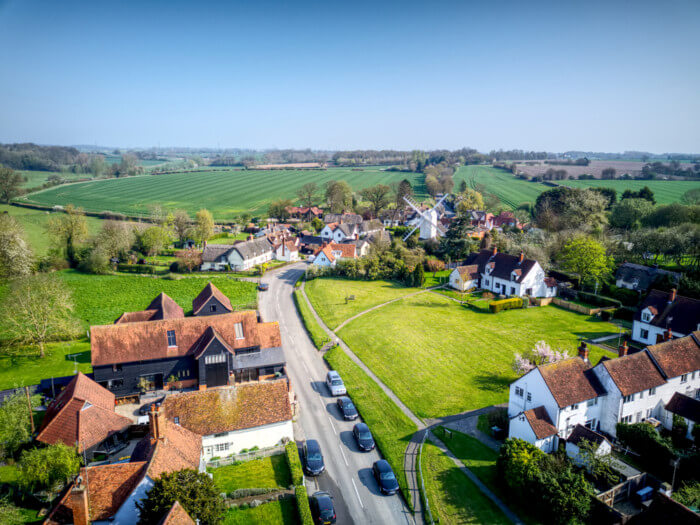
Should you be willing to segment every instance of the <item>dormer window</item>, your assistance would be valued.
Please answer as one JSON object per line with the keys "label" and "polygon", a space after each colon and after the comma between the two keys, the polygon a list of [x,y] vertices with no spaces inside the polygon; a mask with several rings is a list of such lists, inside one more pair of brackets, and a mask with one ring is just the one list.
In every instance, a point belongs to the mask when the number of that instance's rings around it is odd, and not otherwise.
{"label": "dormer window", "polygon": [[240,339],[244,339],[244,336],[242,323],[238,322],[240,323],[235,323],[234,327],[235,331],[235,336],[237,340]]}
{"label": "dormer window", "polygon": [[168,347],[175,347],[177,346],[176,342],[176,338],[175,331],[173,330],[168,330],[167,333],[167,339]]}
{"label": "dormer window", "polygon": [[648,308],[647,308],[643,310],[641,317],[643,322],[649,322],[653,319],[654,315]]}

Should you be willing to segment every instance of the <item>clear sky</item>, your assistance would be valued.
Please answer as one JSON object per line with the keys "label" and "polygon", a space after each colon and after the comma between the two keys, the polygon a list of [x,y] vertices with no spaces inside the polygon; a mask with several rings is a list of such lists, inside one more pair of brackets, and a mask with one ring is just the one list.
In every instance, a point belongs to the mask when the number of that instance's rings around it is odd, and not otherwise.
{"label": "clear sky", "polygon": [[700,152],[700,1],[536,1],[456,1],[436,0],[391,2],[347,0],[277,2],[261,0],[208,2],[204,1],[0,0],[0,142],[32,141],[45,144],[93,144],[127,147],[162,146],[345,149],[414,149],[474,147],[480,150],[517,148],[556,151],[572,149],[602,151]]}

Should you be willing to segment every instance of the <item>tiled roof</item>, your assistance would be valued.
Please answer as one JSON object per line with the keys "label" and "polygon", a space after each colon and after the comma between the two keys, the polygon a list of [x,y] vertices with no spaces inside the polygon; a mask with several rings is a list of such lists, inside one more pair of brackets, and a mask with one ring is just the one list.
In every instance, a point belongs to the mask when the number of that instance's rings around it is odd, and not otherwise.
{"label": "tiled roof", "polygon": [[202,254],[202,262],[218,262],[222,256],[227,256],[229,252],[233,249],[234,245],[222,244],[207,244],[204,248]]}
{"label": "tiled roof", "polygon": [[195,525],[195,522],[188,514],[177,500],[173,505],[159,525]]}
{"label": "tiled roof", "polygon": [[160,293],[148,306],[144,311],[124,312],[115,322],[115,324],[122,323],[138,322],[180,318],[184,318],[184,311],[175,301],[164,293]]}
{"label": "tiled roof", "polygon": [[602,394],[602,388],[593,374],[589,372],[589,366],[579,357],[574,357],[555,363],[541,365],[537,367],[559,407],[562,408],[594,398]]}
{"label": "tiled roof", "polygon": [[240,430],[291,420],[292,415],[286,381],[278,380],[256,384],[242,385],[232,388],[222,388],[178,394],[166,397],[162,407],[168,418],[178,417],[180,425],[200,435],[208,435],[224,432]]}
{"label": "tiled roof", "polygon": [[463,280],[471,280],[478,279],[480,274],[477,265],[469,265],[465,266],[458,266],[456,269]]}
{"label": "tiled roof", "polygon": [[519,256],[515,256],[503,253],[497,253],[495,256],[491,250],[481,250],[480,252],[471,253],[462,264],[467,265],[477,265],[479,269],[479,273],[485,273],[486,264],[491,264],[492,269],[490,276],[510,281],[512,272],[517,269],[521,270],[521,274],[515,282],[521,282],[535,265],[537,261],[530,259],[524,259],[521,263]]}
{"label": "tiled roof", "polygon": [[200,293],[193,301],[193,314],[197,315],[201,309],[212,297],[218,300],[224,307],[230,311],[234,310],[228,297],[222,293],[219,289],[210,282],[209,282]]}
{"label": "tiled roof", "polygon": [[341,252],[340,258],[356,258],[356,248],[355,244],[351,243],[330,243],[329,247],[332,251]]}
{"label": "tiled roof", "polygon": [[584,439],[594,444],[599,445],[606,441],[608,441],[606,437],[578,423],[569,436],[566,441],[578,446]]}
{"label": "tiled roof", "polygon": [[[193,353],[208,327],[214,328],[233,349],[259,346],[262,348],[282,346],[278,323],[258,323],[255,311],[239,311],[220,315],[123,324],[92,326],[91,333],[92,366],[177,357]],[[175,332],[177,347],[168,347],[167,332],[171,330]],[[236,339],[234,324],[242,322],[244,339]]]}
{"label": "tiled roof", "polygon": [[557,286],[557,281],[555,278],[551,277],[545,277],[544,281],[547,287],[553,287]]}
{"label": "tiled roof", "polygon": [[700,400],[698,400],[678,392],[676,392],[665,406],[666,410],[690,420],[696,423],[700,423]]}
{"label": "tiled roof", "polygon": [[232,249],[233,251],[237,251],[244,260],[251,259],[272,251],[272,246],[265,236],[255,239],[235,244]]}
{"label": "tiled roof", "polygon": [[700,331],[696,331],[684,337],[670,340],[646,347],[667,378],[674,378],[700,369]]}
{"label": "tiled roof", "polygon": [[373,219],[368,221],[364,221],[359,225],[360,233],[369,233],[375,231],[382,230],[383,226],[381,222],[377,219]]}
{"label": "tiled roof", "polygon": [[51,444],[60,442],[72,447],[78,444],[79,451],[88,449],[102,442],[111,435],[127,428],[132,424],[131,419],[118,415],[114,410],[116,396],[80,372],[68,385],[49,406],[36,439],[41,442]]}
{"label": "tiled roof", "polygon": [[543,439],[557,434],[557,430],[553,425],[544,407],[540,406],[523,412],[527,420],[536,436],[537,439]]}
{"label": "tiled roof", "polygon": [[337,229],[341,231],[345,236],[346,237],[350,237],[356,234],[356,228],[354,224],[345,223],[341,223],[335,228],[332,229]]}
{"label": "tiled roof", "polygon": [[196,343],[193,352],[194,359],[199,359],[206,351],[212,342],[216,340],[227,350],[233,355],[235,355],[235,351],[213,327],[209,326],[206,329],[201,339]]}
{"label": "tiled roof", "polygon": [[148,321],[152,319],[157,312],[156,310],[143,310],[145,311],[125,312],[122,314],[115,320],[115,324],[121,323],[138,322]]}
{"label": "tiled roof", "polygon": [[[142,479],[145,469],[145,462],[131,462],[129,463],[120,463],[81,468],[80,475],[88,493],[88,499],[89,517],[91,521],[99,521],[108,520],[113,517],[134,489]],[[73,523],[72,488],[76,485],[72,484],[64,496],[48,517],[45,523],[50,525]]]}
{"label": "tiled roof", "polygon": [[634,320],[641,321],[641,314],[644,309],[648,307],[655,308],[657,312],[649,324],[666,329],[669,328],[674,332],[680,333],[685,335],[697,330],[700,323],[700,300],[690,298],[678,295],[675,296],[675,300],[670,301],[671,294],[667,292],[652,289],[637,310]]}
{"label": "tiled roof", "polygon": [[351,213],[345,213],[341,214],[324,214],[324,221],[326,224],[334,222],[343,223],[358,224],[362,222],[363,220],[362,216],[357,214]]}
{"label": "tiled roof", "polygon": [[331,263],[335,261],[335,257],[333,256],[331,247],[327,245],[319,249],[315,255],[317,256],[323,253],[323,254],[328,260]]}
{"label": "tiled roof", "polygon": [[653,362],[647,352],[643,351],[621,357],[604,361],[602,364],[606,369],[623,396],[629,395],[665,384],[665,379]]}

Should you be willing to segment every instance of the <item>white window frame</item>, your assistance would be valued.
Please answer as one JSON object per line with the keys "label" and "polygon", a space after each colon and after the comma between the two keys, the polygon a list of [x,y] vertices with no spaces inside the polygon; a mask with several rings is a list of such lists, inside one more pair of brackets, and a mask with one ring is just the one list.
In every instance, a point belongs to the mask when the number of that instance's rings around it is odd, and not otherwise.
{"label": "white window frame", "polygon": [[684,374],[680,376],[680,383],[686,383],[688,380],[688,374]]}
{"label": "white window frame", "polygon": [[243,330],[243,326],[241,322],[239,322],[234,324],[235,336],[237,340],[245,339],[245,336]]}
{"label": "white window frame", "polygon": [[[170,348],[177,347],[177,343],[175,331],[173,330],[167,330],[166,335],[168,348]],[[172,345],[171,342],[171,335],[172,337]]]}
{"label": "white window frame", "polygon": [[519,397],[523,397],[524,393],[524,389],[522,387],[516,386],[514,391],[515,395]]}

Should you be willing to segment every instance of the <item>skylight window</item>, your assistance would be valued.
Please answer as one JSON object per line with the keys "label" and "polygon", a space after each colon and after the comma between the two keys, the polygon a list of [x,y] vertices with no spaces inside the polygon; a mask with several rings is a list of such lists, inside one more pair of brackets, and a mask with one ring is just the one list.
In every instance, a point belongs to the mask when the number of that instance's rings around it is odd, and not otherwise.
{"label": "skylight window", "polygon": [[177,346],[176,339],[175,331],[173,330],[168,330],[167,333],[167,337],[168,347],[173,347]]}
{"label": "skylight window", "polygon": [[246,338],[244,336],[242,323],[238,322],[240,323],[235,323],[234,327],[235,331],[235,335],[236,339],[242,339]]}

